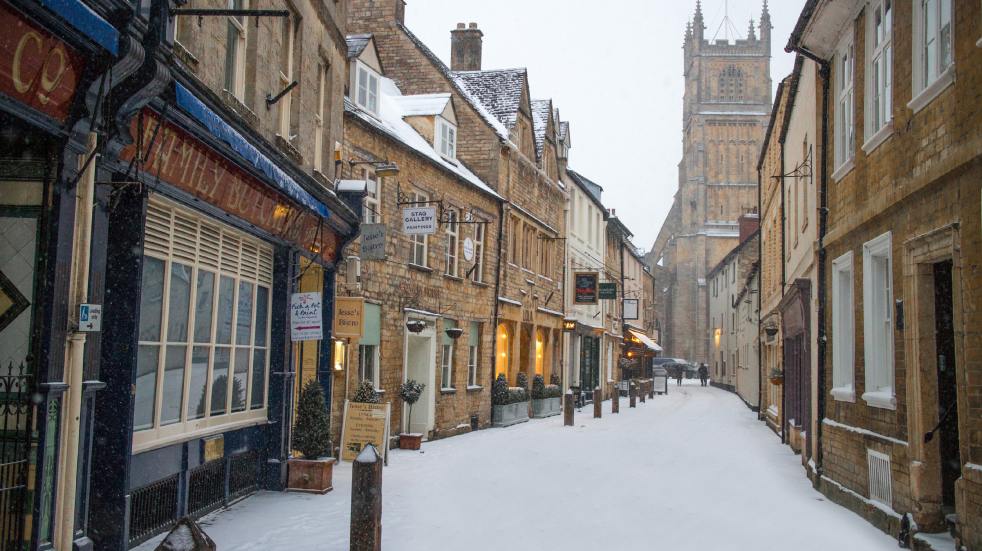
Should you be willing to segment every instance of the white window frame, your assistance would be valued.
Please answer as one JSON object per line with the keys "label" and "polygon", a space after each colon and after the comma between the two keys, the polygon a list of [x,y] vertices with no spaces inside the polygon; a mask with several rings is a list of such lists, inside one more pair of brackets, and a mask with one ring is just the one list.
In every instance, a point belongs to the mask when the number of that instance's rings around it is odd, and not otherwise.
{"label": "white window frame", "polygon": [[[151,197],[147,217],[147,242],[143,257],[164,262],[164,277],[160,308],[160,333],[157,340],[138,340],[140,348],[156,348],[156,373],[151,424],[133,431],[133,452],[147,450],[238,427],[266,422],[270,363],[273,281],[272,271],[273,251],[271,246],[240,231],[211,218],[177,206],[157,197]],[[179,341],[169,341],[171,269],[175,263],[190,268],[186,337]],[[185,347],[181,410],[178,420],[166,423],[162,419],[166,373],[166,356],[169,347]],[[207,363],[204,385],[203,416],[190,418],[190,395],[202,390],[191,388],[194,349],[207,349]],[[201,271],[213,274],[209,326],[207,338],[197,335],[198,278]],[[226,383],[224,413],[212,413],[215,356],[219,349],[228,351],[229,359]],[[222,279],[232,280],[231,314],[228,343],[218,342]],[[238,333],[241,284],[251,285],[250,335],[247,343],[240,342]],[[243,351],[247,358],[242,409],[232,410],[232,397],[236,371],[237,351]],[[264,345],[257,344],[257,301],[259,286],[267,290]],[[253,403],[254,363],[257,353],[264,355],[261,400]]]}
{"label": "white window frame", "polygon": [[892,232],[886,232],[863,245],[863,267],[864,293],[863,298],[864,320],[864,341],[865,391],[861,398],[870,406],[887,409],[896,409],[895,383],[893,313],[892,240]]}
{"label": "white window frame", "polygon": [[[926,106],[955,80],[954,37],[954,3],[950,0],[913,0],[912,49],[912,98],[907,107],[916,113]],[[946,30],[942,23],[946,17],[948,24]],[[948,58],[944,59],[945,46],[947,46]],[[934,48],[930,46],[929,42],[934,42]],[[929,19],[931,11],[934,17]]]}
{"label": "white window frame", "polygon": [[[370,380],[376,390],[380,390],[380,367],[379,362],[380,358],[378,345],[359,345],[358,350],[358,374],[359,382],[366,380]],[[371,377],[365,377],[366,358],[372,361],[373,372]]]}
{"label": "white window frame", "polygon": [[317,108],[314,117],[315,130],[314,131],[314,151],[313,166],[315,171],[319,173],[323,173],[324,124],[325,114],[325,102],[327,79],[328,64],[322,61],[318,66]]}
{"label": "white window frame", "polygon": [[445,258],[446,262],[445,275],[452,277],[458,277],[459,271],[460,245],[459,232],[460,234],[459,212],[453,208],[447,208],[447,221],[445,225],[446,241],[446,253]]}
{"label": "white window frame", "polygon": [[484,260],[485,240],[487,223],[483,222],[474,223],[474,261],[476,266],[473,271],[471,277],[472,281],[478,283],[483,283]]}
{"label": "white window frame", "polygon": [[865,103],[865,122],[864,129],[865,139],[863,150],[868,154],[880,144],[892,133],[893,53],[892,35],[896,0],[874,0],[868,5],[866,18]]}
{"label": "white window frame", "polygon": [[367,224],[376,224],[382,222],[382,214],[380,204],[380,193],[382,185],[382,179],[376,177],[374,171],[368,168],[363,168],[363,179],[366,183],[366,193],[363,202],[363,222]]}
{"label": "white window frame", "polygon": [[357,105],[368,112],[377,116],[379,113],[380,91],[380,75],[373,69],[359,61],[356,65],[354,86],[355,88],[352,93],[352,98]]}
{"label": "white window frame", "polygon": [[436,116],[437,149],[441,156],[450,160],[456,160],[456,146],[457,126],[440,116]]}
{"label": "white window frame", "polygon": [[[282,44],[284,50],[281,54],[279,75],[280,90],[284,89],[293,81],[294,69],[294,45],[298,20],[296,15],[290,10],[290,15],[284,19],[283,23],[285,30],[284,44]],[[277,103],[278,114],[278,136],[291,143],[291,117],[292,111],[291,92],[283,95]]]}
{"label": "white window frame", "polygon": [[474,345],[469,345],[468,350],[468,376],[467,387],[477,387],[477,376],[479,357],[479,347]]}
{"label": "white window frame", "polygon": [[441,344],[441,390],[450,390],[454,389],[452,377],[453,377],[454,344],[452,340],[449,344]]}
{"label": "white window frame", "polygon": [[849,251],[833,261],[832,268],[832,298],[833,384],[830,393],[836,401],[855,402],[855,313],[853,252]]}
{"label": "white window frame", "polygon": [[[409,262],[414,265],[426,268],[428,268],[428,235],[415,235],[410,235],[410,249]],[[425,204],[428,200],[428,195],[418,191],[414,191],[409,194],[410,203]]]}
{"label": "white window frame", "polygon": [[[225,90],[241,102],[244,98],[245,82],[245,74],[246,42],[248,25],[246,17],[229,16],[227,20],[227,29],[225,71]],[[249,9],[249,4],[248,0],[228,0],[227,9]]]}
{"label": "white window frame", "polygon": [[855,76],[855,56],[854,33],[853,25],[849,25],[848,29],[838,45],[834,58],[835,76],[835,105],[834,142],[835,163],[836,169],[831,176],[837,181],[853,167],[855,152],[855,96],[854,92]]}

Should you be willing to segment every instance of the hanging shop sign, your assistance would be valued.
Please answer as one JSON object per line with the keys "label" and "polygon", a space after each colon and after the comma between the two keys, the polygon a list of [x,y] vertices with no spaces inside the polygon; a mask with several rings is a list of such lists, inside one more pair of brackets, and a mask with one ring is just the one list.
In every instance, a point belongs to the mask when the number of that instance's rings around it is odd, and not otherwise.
{"label": "hanging shop sign", "polygon": [[363,260],[385,260],[385,243],[386,233],[384,224],[361,224],[360,251],[360,258]]}
{"label": "hanging shop sign", "polygon": [[364,299],[361,297],[336,297],[334,314],[333,333],[333,338],[350,338],[359,339],[363,336],[364,330]]}
{"label": "hanging shop sign", "polygon": [[391,403],[359,403],[346,400],[344,406],[340,454],[340,460],[345,461],[353,461],[366,445],[373,444],[383,456],[383,460],[387,463],[387,451],[388,447],[391,407]]}
{"label": "hanging shop sign", "polygon": [[469,237],[464,239],[463,246],[463,255],[465,260],[469,262],[473,260],[475,251],[474,245],[474,241]]}
{"label": "hanging shop sign", "polygon": [[[134,137],[139,136],[139,119],[143,119],[143,137],[135,142],[146,144],[153,149],[143,154],[143,169],[163,181],[266,231],[328,261],[333,261],[338,243],[337,235],[324,222],[323,217],[291,200],[245,172],[233,163],[185,131],[166,121],[153,138],[159,122],[159,115],[146,109],[141,117],[135,117],[130,127]],[[134,160],[137,146],[133,144],[123,149],[119,156],[126,161]]]}
{"label": "hanging shop sign", "polygon": [[436,207],[429,206],[423,207],[411,207],[403,209],[403,233],[410,235],[431,235],[437,232],[437,220]]}
{"label": "hanging shop sign", "polygon": [[4,29],[0,36],[0,92],[64,123],[70,113],[79,77],[84,68],[84,60],[79,54],[53,35],[30,22],[5,3],[0,3],[0,28]]}
{"label": "hanging shop sign", "polygon": [[577,323],[575,319],[567,319],[569,318],[563,320],[562,325],[563,323],[563,332],[573,332],[576,328]]}
{"label": "hanging shop sign", "polygon": [[596,272],[576,272],[574,275],[574,287],[575,291],[574,300],[575,304],[597,304],[598,298],[598,288],[599,274]]}
{"label": "hanging shop sign", "polygon": [[613,300],[617,298],[617,286],[615,282],[600,282],[598,288],[598,293],[599,299],[604,300]]}
{"label": "hanging shop sign", "polygon": [[625,299],[623,302],[623,320],[635,320],[639,319],[639,299]]}
{"label": "hanging shop sign", "polygon": [[292,293],[291,298],[291,341],[321,340],[323,336],[323,320],[321,292],[305,292],[303,293]]}

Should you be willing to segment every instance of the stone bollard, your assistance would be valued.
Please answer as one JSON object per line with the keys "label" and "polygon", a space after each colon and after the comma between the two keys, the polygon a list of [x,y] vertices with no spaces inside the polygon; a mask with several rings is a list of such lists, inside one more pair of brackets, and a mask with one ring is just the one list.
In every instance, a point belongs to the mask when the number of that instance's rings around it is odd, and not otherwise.
{"label": "stone bollard", "polygon": [[612,413],[619,413],[619,388],[615,386],[614,391],[612,395]]}
{"label": "stone bollard", "polygon": [[654,383],[653,379],[649,379],[647,383],[648,389],[648,398],[654,399]]}
{"label": "stone bollard", "polygon": [[594,418],[602,418],[602,389],[598,386],[594,391],[593,399],[594,403]]}
{"label": "stone bollard", "polygon": [[188,517],[180,519],[164,540],[155,548],[155,551],[216,551],[217,547],[211,538],[205,534],[195,522]]}
{"label": "stone bollard", "polygon": [[571,389],[565,393],[563,405],[564,415],[564,426],[574,426],[574,397]]}
{"label": "stone bollard", "polygon": [[382,480],[382,460],[374,445],[369,444],[365,446],[352,464],[352,485],[349,550],[354,551],[379,551],[381,547]]}
{"label": "stone bollard", "polygon": [[636,408],[636,402],[637,388],[635,383],[632,380],[629,384],[629,408]]}

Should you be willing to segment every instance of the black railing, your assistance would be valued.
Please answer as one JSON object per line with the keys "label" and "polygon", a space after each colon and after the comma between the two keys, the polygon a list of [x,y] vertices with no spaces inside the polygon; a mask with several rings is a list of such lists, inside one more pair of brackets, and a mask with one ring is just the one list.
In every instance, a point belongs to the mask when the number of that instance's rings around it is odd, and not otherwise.
{"label": "black railing", "polygon": [[129,542],[132,547],[147,540],[171,527],[178,518],[178,503],[180,480],[180,475],[177,474],[147,485],[135,490],[131,494]]}
{"label": "black railing", "polygon": [[28,482],[29,460],[31,453],[31,428],[34,406],[31,401],[32,374],[24,361],[17,367],[11,361],[5,368],[0,366],[0,549],[19,549],[26,545],[24,529],[28,505]]}
{"label": "black railing", "polygon": [[188,515],[195,517],[199,517],[225,504],[225,459],[218,459],[204,464],[190,471],[188,487]]}
{"label": "black railing", "polygon": [[229,459],[229,499],[231,500],[255,491],[258,489],[259,466],[258,455],[255,451],[250,451],[231,456]]}

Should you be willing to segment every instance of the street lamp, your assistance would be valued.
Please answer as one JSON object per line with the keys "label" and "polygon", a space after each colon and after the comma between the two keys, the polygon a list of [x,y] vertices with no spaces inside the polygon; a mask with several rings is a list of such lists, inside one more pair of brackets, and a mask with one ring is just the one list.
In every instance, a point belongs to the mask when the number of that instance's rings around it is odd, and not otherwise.
{"label": "street lamp", "polygon": [[349,167],[365,164],[372,166],[377,177],[391,177],[399,174],[399,168],[397,164],[389,161],[358,161],[348,160]]}

